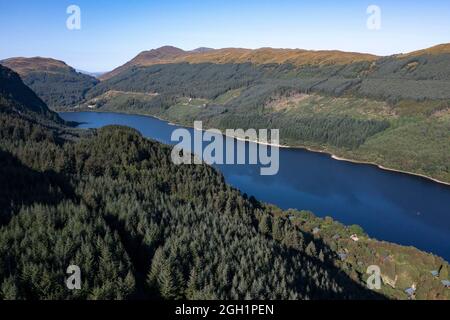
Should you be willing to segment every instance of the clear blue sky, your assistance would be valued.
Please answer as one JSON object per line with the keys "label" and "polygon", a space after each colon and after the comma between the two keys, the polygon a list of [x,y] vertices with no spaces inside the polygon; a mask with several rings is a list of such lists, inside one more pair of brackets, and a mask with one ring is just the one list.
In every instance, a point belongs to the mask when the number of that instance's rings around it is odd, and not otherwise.
{"label": "clear blue sky", "polygon": [[[16,56],[42,56],[60,59],[77,68],[89,71],[107,71],[129,60],[141,51],[170,44],[185,49],[192,49],[202,46],[217,48],[228,47],[244,47],[248,48],[269,47],[316,49],[336,49],[348,51],[368,52],[383,55],[415,50],[450,41],[450,0],[411,1],[401,0],[350,0],[346,1],[326,0],[219,0],[166,0],[162,1],[146,0],[38,0],[0,0],[0,59]],[[373,3],[382,9],[382,29],[378,31],[369,30],[366,25],[367,17],[366,8]],[[81,7],[82,30],[70,31],[66,28],[67,8],[71,3]]]}

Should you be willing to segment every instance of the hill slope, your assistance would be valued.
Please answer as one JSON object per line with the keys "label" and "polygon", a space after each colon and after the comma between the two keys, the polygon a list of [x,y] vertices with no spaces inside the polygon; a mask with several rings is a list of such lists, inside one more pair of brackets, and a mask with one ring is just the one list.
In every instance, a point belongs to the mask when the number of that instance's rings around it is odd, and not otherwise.
{"label": "hill slope", "polygon": [[18,58],[11,58],[0,61],[0,63],[7,67],[12,69],[20,75],[22,76],[26,76],[33,72],[37,72],[38,71],[42,72],[55,73],[64,73],[72,71],[70,66],[61,61],[49,58],[36,57],[30,58],[16,57]]}
{"label": "hill slope", "polygon": [[[129,299],[133,298],[200,299],[359,299],[407,298],[404,289],[416,282],[418,298],[445,299],[450,297],[439,280],[448,278],[449,266],[443,259],[412,249],[371,240],[358,226],[346,227],[330,219],[320,219],[308,212],[286,211],[260,203],[225,184],[223,177],[207,165],[176,166],[170,161],[171,149],[144,138],[134,130],[121,127],[109,127],[85,133],[75,141],[68,141],[53,129],[1,107],[0,115],[0,219],[0,299]],[[376,264],[382,267],[385,284],[381,292],[372,292],[365,288],[366,266]],[[68,265],[78,265],[83,273],[82,291],[68,291],[64,285]],[[7,81],[2,81],[0,87],[11,102],[32,109],[25,101],[14,101],[15,91],[3,87]],[[360,240],[357,244],[349,238],[353,234],[359,234]],[[0,79],[10,80],[10,72],[0,74]],[[439,279],[432,276],[428,270],[439,270]],[[314,228],[321,228],[321,232],[313,234]]]}
{"label": "hill slope", "polygon": [[404,56],[414,56],[431,55],[450,54],[450,44],[446,43],[448,44],[441,44],[425,49],[416,51],[403,55]]}
{"label": "hill slope", "polygon": [[211,50],[203,53],[177,52],[177,57],[164,60],[136,60],[118,74],[100,83],[87,94],[90,107],[99,110],[144,113],[192,127],[193,120],[201,120],[211,128],[274,128],[281,129],[281,139],[284,144],[326,151],[343,158],[379,164],[384,167],[421,174],[450,184],[450,164],[448,156],[450,149],[450,62],[449,45],[441,45],[406,55],[379,57],[336,52],[315,52],[295,50],[262,49],[258,50],[232,49]]}
{"label": "hill slope", "polygon": [[[130,79],[141,72],[158,70],[150,67],[155,66],[166,67],[171,64],[181,66],[186,63],[203,65],[210,64],[217,66],[217,70],[223,70],[222,66],[235,66],[250,64],[272,81],[283,80],[289,85],[303,91],[315,90],[324,93],[338,95],[345,93],[355,94],[376,99],[397,101],[403,99],[410,99],[419,100],[428,99],[435,100],[450,99],[450,56],[449,45],[442,45],[408,54],[388,57],[378,57],[373,55],[335,51],[311,51],[292,49],[280,49],[264,48],[255,50],[234,48],[191,52],[185,51],[172,47],[166,47],[144,52],[124,65],[102,76],[103,81],[111,79],[115,84],[122,78]],[[261,79],[248,75],[249,80],[257,81]],[[201,81],[203,74],[199,73],[197,81]],[[186,72],[186,68],[180,67],[181,72]],[[131,87],[131,92],[140,90]],[[152,77],[159,77],[156,72]],[[193,66],[192,70],[199,69]]]}
{"label": "hill slope", "polygon": [[[63,79],[47,82],[48,72],[31,85],[44,94],[55,92],[58,100],[76,100],[78,109],[145,113],[190,126],[194,120],[203,120],[208,126],[222,129],[235,128],[281,128],[282,139],[285,144],[323,150],[344,158],[373,163],[397,170],[418,173],[450,184],[450,164],[448,158],[450,150],[450,59],[449,46],[445,44],[408,54],[386,57],[331,51],[313,51],[265,48],[256,50],[240,49],[214,49],[200,48],[191,52],[168,46],[144,52],[130,62],[107,75],[106,79],[85,92],[67,95],[63,90],[74,88]],[[64,105],[61,109],[73,108],[72,101]],[[46,69],[56,68],[52,62]],[[30,69],[25,65],[22,69]]]}
{"label": "hill slope", "polygon": [[62,123],[63,121],[57,114],[49,110],[46,104],[28,87],[24,84],[18,74],[7,68],[0,65],[0,109],[4,112],[13,113],[17,113],[35,118],[46,119]]}
{"label": "hill slope", "polygon": [[180,63],[186,62],[191,63],[239,64],[244,63],[251,63],[259,65],[276,63],[277,64],[284,64],[288,63],[298,67],[306,65],[341,65],[365,61],[373,61],[377,59],[375,55],[335,51],[311,51],[295,49],[281,49],[263,48],[255,50],[236,48],[217,49],[201,48],[191,51],[186,51],[173,47],[164,47],[157,49],[143,52],[127,63],[109,73],[102,75],[101,80],[107,80],[133,67],[151,66],[157,64]]}
{"label": "hill slope", "polygon": [[134,58],[125,64],[117,68],[110,72],[106,73],[99,77],[102,81],[113,77],[128,69],[132,68],[134,66],[142,66],[156,64],[162,64],[172,60],[176,58],[188,54],[183,50],[175,47],[169,46],[165,46],[160,48],[141,52]]}
{"label": "hill slope", "polygon": [[[284,212],[248,199],[224,184],[223,178],[208,166],[173,166],[170,161],[170,149],[144,139],[134,131],[126,128],[110,127],[99,131],[91,138],[59,147],[49,140],[24,139],[19,149],[12,148],[9,140],[2,130],[2,178],[9,188],[1,194],[2,201],[22,190],[17,178],[40,191],[31,197],[22,192],[22,204],[13,206],[7,219],[0,231],[0,251],[3,261],[10,261],[0,268],[0,294],[3,298],[48,299],[123,299],[137,297],[208,299],[378,299],[383,297],[364,288],[366,263],[381,264],[385,283],[382,292],[392,298],[406,298],[403,289],[416,282],[418,298],[447,298],[445,288],[427,270],[439,269],[443,278],[448,275],[448,266],[443,260],[412,249],[373,241],[355,228],[347,228],[335,222],[325,221],[305,212]],[[64,289],[65,268],[74,263],[84,270],[83,290],[75,293]],[[356,231],[362,240],[357,245],[348,237]],[[44,150],[51,150],[55,165],[43,156]],[[324,235],[313,235],[311,230],[319,225]],[[348,252],[344,262],[338,259],[340,250]],[[332,238],[339,233],[340,239]]]}
{"label": "hill slope", "polygon": [[25,84],[32,88],[36,93],[49,107],[54,108],[65,106],[73,106],[84,100],[86,92],[97,84],[98,80],[91,76],[79,73],[74,69],[63,62],[57,60],[46,58],[34,57],[36,58],[12,58],[0,61],[0,64],[5,66],[19,73]]}

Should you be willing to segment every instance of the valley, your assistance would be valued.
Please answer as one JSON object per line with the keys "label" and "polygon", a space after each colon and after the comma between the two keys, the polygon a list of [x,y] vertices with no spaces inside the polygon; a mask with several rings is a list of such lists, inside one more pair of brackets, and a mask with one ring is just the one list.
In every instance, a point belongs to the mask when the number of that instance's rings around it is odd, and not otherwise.
{"label": "valley", "polygon": [[[450,183],[450,120],[446,102],[409,103],[408,108],[416,107],[419,111],[406,110],[405,103],[393,107],[385,102],[364,98],[323,96],[316,94],[303,96],[300,100],[296,97],[275,98],[267,103],[266,110],[260,114],[251,115],[248,110],[224,112],[226,106],[220,102],[238,98],[239,90],[233,90],[212,100],[204,99],[181,98],[172,106],[165,108],[156,108],[148,107],[153,99],[147,95],[132,93],[124,94],[108,99],[102,96],[87,104],[96,106],[90,109],[97,112],[119,112],[152,116],[185,126],[192,126],[195,120],[202,120],[210,128],[226,129],[230,127],[256,128],[281,128],[280,138],[283,145],[302,148],[327,153],[356,162],[375,164],[388,169],[424,176],[446,184]],[[321,128],[327,126],[327,131],[317,132],[304,130],[304,126]],[[85,105],[73,110],[78,111],[88,110]]]}
{"label": "valley", "polygon": [[[234,161],[212,164],[225,177],[225,181],[242,192],[255,197],[261,201],[272,204],[284,209],[310,210],[319,217],[324,218],[328,216],[346,225],[359,225],[372,237],[399,244],[416,247],[449,260],[450,224],[446,208],[450,206],[450,188],[421,178],[379,170],[377,167],[338,161],[325,154],[290,148],[280,148],[278,169],[277,175],[261,176],[261,169],[269,167],[264,163],[240,165],[236,160],[240,156],[234,152]],[[178,140],[172,140],[172,134],[181,127],[152,117],[115,113],[72,112],[59,114],[63,119],[81,123],[80,128],[89,129],[97,129],[110,125],[121,125],[137,129],[143,136],[171,146],[176,145]],[[197,152],[208,149],[208,140],[199,145],[192,141],[182,146],[197,155],[202,154],[206,163],[211,163],[210,156]],[[233,152],[236,141],[228,136],[223,143],[223,156]],[[254,149],[259,153],[262,146],[248,141],[246,145],[248,150]],[[199,130],[187,129],[192,135]],[[264,155],[269,150],[263,150]]]}
{"label": "valley", "polygon": [[[173,47],[165,47],[141,54],[130,62],[99,79],[79,73],[61,61],[9,59],[0,63],[17,70],[20,76],[0,65],[0,94],[2,183],[9,186],[1,193],[0,236],[0,298],[7,299],[407,299],[412,297],[404,290],[414,287],[414,297],[421,299],[450,299],[444,283],[448,278],[450,267],[444,258],[392,242],[403,243],[408,230],[398,231],[402,221],[413,230],[421,230],[431,236],[418,238],[417,246],[429,251],[431,241],[446,258],[444,210],[435,199],[439,192],[430,192],[427,203],[411,201],[431,182],[401,175],[401,181],[418,183],[418,189],[404,197],[396,193],[404,188],[382,189],[388,184],[375,168],[364,167],[374,180],[358,187],[362,193],[347,192],[338,206],[342,185],[330,186],[331,176],[320,176],[321,166],[339,166],[334,179],[352,184],[350,164],[312,155],[304,173],[310,178],[276,184],[290,199],[274,195],[266,198],[267,189],[251,189],[250,196],[240,191],[255,183],[245,173],[221,172],[207,165],[176,167],[169,161],[170,149],[132,129],[117,125],[131,126],[126,120],[108,123],[102,128],[82,130],[71,127],[80,111],[100,112],[99,123],[115,117],[107,112],[149,115],[185,126],[191,126],[195,120],[201,120],[207,128],[280,129],[282,144],[330,153],[339,158],[372,163],[396,170],[410,172],[444,182],[450,182],[449,45],[406,55],[383,57],[353,53],[294,50],[201,49],[187,52]],[[72,293],[62,289],[65,266],[76,263],[90,271],[85,290]],[[383,285],[381,291],[367,290],[367,268],[371,265],[381,266]],[[386,219],[390,242],[373,239],[379,225],[373,220],[379,212],[387,214]],[[374,194],[391,193],[400,203],[383,202]],[[406,215],[389,215],[410,201]],[[75,118],[63,120],[54,111],[65,111]],[[354,223],[362,217],[367,219],[364,230]],[[307,151],[284,149],[290,153]],[[365,181],[363,174],[355,180]],[[396,176],[386,172],[383,177]]]}
{"label": "valley", "polygon": [[372,163],[384,168],[421,175],[445,183],[450,183],[450,93],[450,45],[442,45],[408,54],[385,57],[337,52],[320,52],[296,50],[243,50],[237,49],[185,51],[172,47],[165,47],[141,53],[134,59],[110,73],[103,75],[101,81],[83,91],[75,104],[50,104],[56,111],[85,110],[132,113],[149,115],[190,127],[195,120],[201,120],[209,128],[227,129],[238,128],[280,128],[282,144],[294,147],[303,147],[332,154],[337,157],[359,162]]}

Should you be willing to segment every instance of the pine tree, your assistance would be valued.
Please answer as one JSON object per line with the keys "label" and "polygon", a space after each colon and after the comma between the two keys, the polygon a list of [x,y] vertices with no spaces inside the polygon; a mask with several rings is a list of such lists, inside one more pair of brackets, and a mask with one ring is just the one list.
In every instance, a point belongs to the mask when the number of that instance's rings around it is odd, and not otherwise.
{"label": "pine tree", "polygon": [[323,262],[325,261],[325,256],[322,250],[320,250],[319,255],[319,259],[322,263]]}
{"label": "pine tree", "polygon": [[271,227],[271,223],[270,219],[268,215],[263,215],[259,224],[259,228],[262,234],[268,234],[272,233]]}
{"label": "pine tree", "polygon": [[166,263],[162,268],[157,278],[158,281],[158,285],[161,296],[165,299],[175,299],[177,296],[177,290],[174,277],[173,274],[170,264]]}
{"label": "pine tree", "polygon": [[5,279],[3,283],[1,284],[0,289],[0,299],[7,300],[16,300],[20,299],[19,290],[13,278],[9,277],[9,278]]}
{"label": "pine tree", "polygon": [[311,241],[306,248],[306,252],[309,256],[313,257],[317,256],[317,252],[316,247],[313,241]]}
{"label": "pine tree", "polygon": [[187,285],[186,292],[185,294],[186,298],[191,300],[195,299],[197,291],[197,273],[195,269],[196,268],[193,268],[190,273],[189,279]]}

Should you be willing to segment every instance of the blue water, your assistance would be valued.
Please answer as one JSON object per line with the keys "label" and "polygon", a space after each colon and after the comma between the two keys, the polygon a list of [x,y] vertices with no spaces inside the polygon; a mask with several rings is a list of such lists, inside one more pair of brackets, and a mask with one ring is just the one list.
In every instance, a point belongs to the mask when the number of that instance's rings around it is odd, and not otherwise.
{"label": "blue water", "polygon": [[[320,217],[330,216],[345,224],[357,224],[363,227],[368,234],[375,238],[404,245],[409,245],[438,255],[450,262],[450,187],[436,183],[426,179],[409,175],[381,170],[374,166],[344,162],[332,159],[329,155],[296,149],[280,149],[280,170],[276,176],[260,176],[260,166],[244,165],[219,165],[215,167],[223,173],[227,182],[242,191],[262,201],[274,204],[284,209],[292,208],[310,210]],[[145,136],[166,144],[176,144],[170,140],[172,131],[178,127],[151,117],[110,113],[79,112],[81,113],[60,113],[61,117],[67,120],[83,123],[79,128],[97,128],[112,124],[123,125],[137,129]]]}

